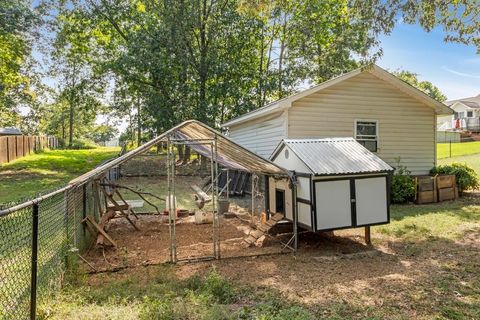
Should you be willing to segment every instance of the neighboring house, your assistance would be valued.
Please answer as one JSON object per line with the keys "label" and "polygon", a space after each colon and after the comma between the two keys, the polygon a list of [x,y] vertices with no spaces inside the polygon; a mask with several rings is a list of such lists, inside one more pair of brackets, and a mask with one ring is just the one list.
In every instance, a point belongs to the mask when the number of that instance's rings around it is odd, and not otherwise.
{"label": "neighboring house", "polygon": [[439,131],[447,131],[454,130],[480,132],[480,94],[474,97],[471,97],[455,100],[445,102],[454,111],[454,115],[438,117],[437,124]]}
{"label": "neighboring house", "polygon": [[20,130],[20,129],[13,127],[6,127],[4,128],[0,128],[0,136],[9,136],[22,135],[22,133]]}
{"label": "neighboring house", "polygon": [[371,69],[358,69],[320,84],[311,88],[275,102],[224,123],[223,127],[228,129],[229,136],[236,142],[266,158],[270,157],[273,151],[282,139],[320,138],[333,137],[353,137],[368,149],[376,154],[393,167],[397,166],[397,158],[415,174],[426,174],[436,163],[436,120],[438,115],[450,115],[454,113],[451,109],[379,67],[374,65]]}

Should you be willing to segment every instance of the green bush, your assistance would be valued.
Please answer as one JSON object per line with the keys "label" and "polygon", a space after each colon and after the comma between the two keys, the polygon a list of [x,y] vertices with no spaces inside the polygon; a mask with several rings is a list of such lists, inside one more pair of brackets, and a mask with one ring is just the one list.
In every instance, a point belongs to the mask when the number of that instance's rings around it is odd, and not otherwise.
{"label": "green bush", "polygon": [[442,165],[435,167],[430,170],[431,174],[442,174],[455,175],[456,179],[456,183],[459,191],[461,193],[466,190],[472,189],[476,189],[479,185],[478,177],[474,169],[465,164],[457,163],[453,163],[448,165]]}
{"label": "green bush", "polygon": [[80,150],[83,149],[94,149],[98,146],[91,140],[85,139],[74,139],[71,145],[68,145],[68,142],[66,143],[65,148],[68,149]]}
{"label": "green bush", "polygon": [[415,195],[415,179],[411,176],[411,172],[404,166],[398,165],[392,179],[391,196],[392,202],[397,203],[404,203],[413,199]]}
{"label": "green bush", "polygon": [[204,283],[201,289],[204,293],[211,295],[218,303],[228,303],[232,301],[235,296],[235,290],[233,286],[228,281],[224,279],[214,270],[209,273],[209,274]]}

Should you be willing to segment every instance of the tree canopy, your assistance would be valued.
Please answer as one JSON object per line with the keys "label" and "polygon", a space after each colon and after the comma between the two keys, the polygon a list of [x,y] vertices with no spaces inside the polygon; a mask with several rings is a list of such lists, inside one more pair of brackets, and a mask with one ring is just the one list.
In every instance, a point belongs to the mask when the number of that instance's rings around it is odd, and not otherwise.
{"label": "tree canopy", "polygon": [[416,88],[422,91],[426,94],[439,102],[443,102],[447,99],[445,95],[441,92],[439,88],[438,88],[429,81],[418,81],[418,74],[409,71],[403,70],[398,70],[393,72],[394,75]]}
{"label": "tree canopy", "polygon": [[[87,136],[94,129],[100,113],[106,120],[110,117],[127,119],[129,123],[128,137],[139,142],[168,128],[183,120],[193,118],[215,126],[229,119],[288,95],[302,87],[321,82],[357,67],[375,62],[383,54],[378,36],[390,33],[398,20],[412,24],[419,23],[427,32],[438,26],[446,33],[445,40],[480,46],[480,8],[477,0],[449,1],[409,0],[297,0],[180,0],[42,0],[39,8],[33,8],[28,0],[4,0],[0,4],[0,126],[20,122],[18,108],[28,101],[37,101],[26,121],[37,130],[59,135],[71,143],[74,138]],[[446,98],[432,83],[418,80],[414,72],[400,71],[398,76],[441,102]],[[32,72],[32,40],[37,36],[47,62],[46,73]],[[51,89],[42,92],[30,84],[38,77],[54,79]],[[48,31],[36,33],[40,23]]]}

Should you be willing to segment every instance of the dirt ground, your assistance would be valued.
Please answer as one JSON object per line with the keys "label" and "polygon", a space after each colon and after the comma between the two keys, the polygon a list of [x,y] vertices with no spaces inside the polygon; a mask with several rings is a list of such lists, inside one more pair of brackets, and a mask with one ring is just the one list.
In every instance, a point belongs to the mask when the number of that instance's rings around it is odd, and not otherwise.
{"label": "dirt ground", "polygon": [[[139,220],[133,219],[140,230],[136,231],[126,219],[120,218],[112,220],[109,224],[108,233],[117,244],[118,248],[93,246],[83,257],[98,271],[111,270],[120,268],[163,263],[170,261],[170,241],[168,221],[167,216],[151,215],[139,215]],[[244,240],[251,229],[246,218],[226,218],[220,217],[220,250],[223,258],[262,254],[276,252],[281,252],[281,243],[272,238],[265,241],[263,247],[249,247]],[[192,259],[213,256],[213,224],[195,224],[193,216],[178,219],[176,226],[177,256],[178,260]],[[285,240],[288,236],[278,236],[278,240]]]}
{"label": "dirt ground", "polygon": [[[464,296],[461,292],[471,290],[470,285],[477,277],[480,264],[480,234],[478,230],[469,234],[461,240],[450,243],[445,243],[436,241],[422,244],[422,249],[418,250],[403,242],[378,241],[381,245],[365,246],[358,230],[339,231],[335,237],[303,234],[300,241],[300,250],[296,256],[289,254],[230,259],[177,265],[175,269],[176,276],[180,279],[187,279],[195,275],[204,276],[214,269],[225,278],[237,284],[260,289],[276,290],[290,301],[321,308],[326,305],[338,304],[338,308],[370,310],[387,314],[387,318],[402,318],[428,319],[433,304],[437,309],[444,302],[469,305],[477,303],[468,296]],[[121,271],[108,276],[114,281],[139,272],[149,274],[148,270],[141,267]],[[92,284],[106,279],[101,275],[88,278]],[[365,314],[360,313],[352,318],[370,318]],[[447,315],[446,319],[458,319]],[[452,286],[460,288],[452,291]],[[398,310],[399,316],[394,316]]]}

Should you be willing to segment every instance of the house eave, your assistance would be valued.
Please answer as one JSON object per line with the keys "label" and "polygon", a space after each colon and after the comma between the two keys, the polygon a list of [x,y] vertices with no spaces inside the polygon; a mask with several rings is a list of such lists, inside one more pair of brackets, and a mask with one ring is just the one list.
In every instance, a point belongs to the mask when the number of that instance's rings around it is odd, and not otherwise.
{"label": "house eave", "polygon": [[226,122],[221,127],[228,127],[238,125],[242,123],[256,119],[276,111],[288,109],[291,107],[293,102],[353,77],[363,72],[368,72],[385,81],[404,93],[421,102],[425,105],[435,110],[436,115],[451,115],[455,113],[450,107],[432,98],[420,90],[403,81],[380,67],[375,65],[359,68],[347,73],[331,79],[305,90],[284,98],[266,106],[250,112]]}

